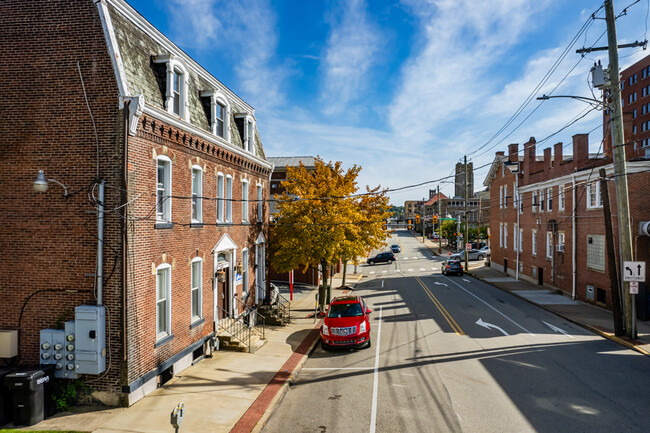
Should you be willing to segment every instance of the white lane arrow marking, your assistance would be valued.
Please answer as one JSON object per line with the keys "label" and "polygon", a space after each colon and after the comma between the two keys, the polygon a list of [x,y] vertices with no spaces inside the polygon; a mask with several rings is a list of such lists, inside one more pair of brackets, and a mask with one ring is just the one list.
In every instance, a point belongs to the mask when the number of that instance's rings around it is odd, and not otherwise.
{"label": "white lane arrow marking", "polygon": [[434,285],[441,285],[447,287],[448,287],[448,285],[444,283],[436,282],[434,282]]}
{"label": "white lane arrow marking", "polygon": [[566,336],[570,338],[574,338],[573,336],[569,335],[569,333],[560,328],[549,323],[544,321],[541,321],[552,330],[555,332],[564,334]]}
{"label": "white lane arrow marking", "polygon": [[503,329],[493,324],[488,323],[481,320],[483,319],[479,318],[476,324],[485,328],[488,329],[492,328],[498,330],[504,334],[505,336],[509,336],[509,334]]}
{"label": "white lane arrow marking", "polygon": [[464,283],[465,282],[468,282],[469,284],[470,281],[466,279],[463,278]]}

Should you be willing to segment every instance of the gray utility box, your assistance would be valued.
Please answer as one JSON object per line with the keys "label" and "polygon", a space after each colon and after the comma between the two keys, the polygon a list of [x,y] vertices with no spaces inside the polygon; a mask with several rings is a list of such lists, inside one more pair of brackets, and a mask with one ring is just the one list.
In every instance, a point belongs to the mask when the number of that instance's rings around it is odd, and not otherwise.
{"label": "gray utility box", "polygon": [[106,341],[105,306],[99,306],[83,305],[75,307],[75,328],[74,341],[76,341],[74,354],[77,374],[99,374],[106,370]]}

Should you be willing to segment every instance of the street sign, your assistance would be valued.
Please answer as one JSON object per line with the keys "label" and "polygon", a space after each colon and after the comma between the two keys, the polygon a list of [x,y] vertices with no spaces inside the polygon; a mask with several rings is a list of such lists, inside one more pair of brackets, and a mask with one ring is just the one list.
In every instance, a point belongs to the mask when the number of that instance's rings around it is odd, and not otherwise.
{"label": "street sign", "polygon": [[624,261],[623,270],[623,281],[632,282],[645,282],[646,268],[646,263],[641,261]]}
{"label": "street sign", "polygon": [[631,282],[630,282],[629,286],[630,294],[638,294],[639,292],[639,283],[635,281]]}
{"label": "street sign", "polygon": [[465,247],[467,251],[468,250],[471,250],[472,248],[472,244],[470,243],[466,243]]}

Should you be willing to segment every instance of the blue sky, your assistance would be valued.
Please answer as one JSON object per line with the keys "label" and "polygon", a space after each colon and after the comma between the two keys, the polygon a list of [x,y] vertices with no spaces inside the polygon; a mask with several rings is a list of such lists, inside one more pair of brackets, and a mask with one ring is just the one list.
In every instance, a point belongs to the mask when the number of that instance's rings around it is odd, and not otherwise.
{"label": "blue sky", "polygon": [[[446,177],[466,153],[476,168],[491,163],[495,151],[506,150],[509,143],[524,143],[533,135],[539,142],[583,114],[584,118],[538,145],[538,153],[558,142],[570,143],[573,134],[590,132],[591,151],[597,152],[602,136],[602,114],[585,103],[568,99],[534,100],[542,94],[591,96],[589,70],[596,60],[608,65],[606,50],[582,56],[575,53],[576,48],[606,45],[606,21],[589,16],[605,17],[599,0],[511,0],[491,1],[469,0],[284,0],[128,0],[135,9],[234,92],[255,107],[258,126],[267,156],[319,155],[324,159],[362,166],[359,185],[400,188]],[[619,44],[646,39],[650,0],[614,0],[617,15],[628,5],[627,13],[616,20]],[[404,201],[421,199],[437,186],[448,195],[454,193],[452,184],[435,182],[423,186],[389,193],[393,204],[402,205]],[[650,53],[640,48],[620,50],[620,66],[627,67]],[[489,141],[531,94],[533,99],[514,122],[493,140]],[[553,67],[577,34],[577,40],[545,83],[533,94],[540,81]],[[476,190],[482,189],[488,166],[475,171]]]}

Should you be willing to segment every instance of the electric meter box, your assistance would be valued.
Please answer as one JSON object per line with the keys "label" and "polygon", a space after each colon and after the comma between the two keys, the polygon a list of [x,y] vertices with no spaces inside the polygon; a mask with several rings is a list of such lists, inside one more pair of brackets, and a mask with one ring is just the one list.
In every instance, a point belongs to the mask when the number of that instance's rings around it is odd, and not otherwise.
{"label": "electric meter box", "polygon": [[105,306],[99,306],[83,305],[75,307],[74,334],[74,360],[76,367],[75,371],[79,374],[99,374],[106,370],[106,337],[105,332],[106,328],[105,321]]}
{"label": "electric meter box", "polygon": [[40,364],[45,365],[55,365],[55,372],[57,372],[63,368],[65,345],[64,347],[65,337],[65,330],[49,329],[42,329],[40,333],[39,354]]}
{"label": "electric meter box", "polygon": [[55,376],[59,378],[75,379],[79,376],[76,371],[76,366],[75,362],[76,358],[75,353],[76,347],[75,332],[75,321],[65,322],[65,335],[64,358],[63,369],[55,371]]}

